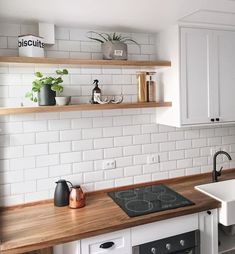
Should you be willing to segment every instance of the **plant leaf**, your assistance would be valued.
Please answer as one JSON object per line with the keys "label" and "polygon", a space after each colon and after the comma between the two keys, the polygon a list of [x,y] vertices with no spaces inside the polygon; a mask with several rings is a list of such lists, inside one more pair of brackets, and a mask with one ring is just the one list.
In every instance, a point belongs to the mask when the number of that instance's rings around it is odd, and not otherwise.
{"label": "plant leaf", "polygon": [[56,70],[56,74],[61,75],[63,75],[63,71],[59,70]]}
{"label": "plant leaf", "polygon": [[67,69],[63,69],[63,71],[62,71],[64,75],[67,75],[68,74],[68,70]]}
{"label": "plant leaf", "polygon": [[32,92],[27,92],[25,95],[26,98],[28,98],[32,97]]}
{"label": "plant leaf", "polygon": [[97,41],[101,43],[103,43],[105,42],[97,38],[88,37],[89,39]]}
{"label": "plant leaf", "polygon": [[36,72],[35,75],[36,77],[41,78],[43,77],[43,74],[40,72]]}

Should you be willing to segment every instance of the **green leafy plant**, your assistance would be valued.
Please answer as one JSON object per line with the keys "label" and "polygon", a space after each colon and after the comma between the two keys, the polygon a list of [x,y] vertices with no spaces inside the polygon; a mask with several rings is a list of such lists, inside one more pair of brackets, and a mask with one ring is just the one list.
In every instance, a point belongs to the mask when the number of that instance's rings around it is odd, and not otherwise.
{"label": "green leafy plant", "polygon": [[52,76],[46,77],[45,78],[41,72],[36,72],[35,75],[37,78],[32,82],[32,86],[31,91],[26,93],[25,97],[30,99],[30,100],[34,102],[38,102],[38,96],[37,98],[38,93],[43,86],[45,85],[49,85],[51,86],[51,90],[56,92],[60,95],[63,91],[63,86],[60,84],[64,82],[63,81],[62,76],[68,74],[68,70],[66,69],[62,69],[64,70],[56,70],[56,74],[60,76],[56,77],[50,77]]}
{"label": "green leafy plant", "polygon": [[140,45],[137,42],[129,37],[123,36],[120,34],[115,33],[117,32],[111,33],[98,33],[93,31],[89,31],[88,33],[92,33],[99,36],[97,37],[99,38],[91,36],[87,36],[89,39],[100,42],[100,43],[104,43],[108,41],[112,42],[115,41],[123,42],[124,43],[130,41],[128,42],[132,42],[138,45]]}

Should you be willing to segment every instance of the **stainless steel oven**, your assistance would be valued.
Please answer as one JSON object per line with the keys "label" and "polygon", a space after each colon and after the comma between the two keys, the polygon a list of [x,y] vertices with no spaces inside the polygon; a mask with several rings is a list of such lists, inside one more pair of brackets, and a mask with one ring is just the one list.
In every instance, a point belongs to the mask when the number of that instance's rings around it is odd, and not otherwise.
{"label": "stainless steel oven", "polygon": [[135,247],[134,253],[137,254],[190,254],[200,254],[200,234],[199,230],[194,230],[196,231],[193,231],[174,236],[167,238],[162,239],[147,243]]}

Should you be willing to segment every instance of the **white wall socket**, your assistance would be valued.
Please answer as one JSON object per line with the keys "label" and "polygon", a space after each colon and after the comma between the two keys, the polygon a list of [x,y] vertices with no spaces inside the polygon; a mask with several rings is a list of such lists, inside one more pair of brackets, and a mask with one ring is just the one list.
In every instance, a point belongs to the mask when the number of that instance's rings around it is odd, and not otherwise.
{"label": "white wall socket", "polygon": [[112,169],[116,168],[116,161],[113,159],[109,160],[107,160],[103,161],[103,169],[106,170]]}
{"label": "white wall socket", "polygon": [[147,163],[150,164],[159,163],[160,159],[158,154],[153,154],[149,155],[147,159]]}

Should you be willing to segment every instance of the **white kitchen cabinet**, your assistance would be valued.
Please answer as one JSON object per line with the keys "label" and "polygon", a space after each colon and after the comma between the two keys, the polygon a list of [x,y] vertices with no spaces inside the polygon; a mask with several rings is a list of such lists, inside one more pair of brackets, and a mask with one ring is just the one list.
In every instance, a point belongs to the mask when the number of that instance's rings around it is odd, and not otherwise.
{"label": "white kitchen cabinet", "polygon": [[234,98],[235,90],[235,73],[234,69],[235,63],[235,52],[234,48],[235,42],[235,32],[231,31],[214,31],[214,38],[216,41],[216,56],[217,62],[216,62],[218,70],[217,72],[218,82],[216,82],[218,85],[218,95],[216,105],[218,105],[216,114],[220,119],[223,122],[235,121],[235,102]]}
{"label": "white kitchen cabinet", "polygon": [[213,35],[211,31],[206,29],[198,29],[182,28],[181,31],[181,97],[181,112],[182,116],[181,118],[182,124],[200,124],[209,122],[213,115],[213,89],[210,81],[213,77],[213,68],[211,68],[212,59],[213,51],[212,47]]}
{"label": "white kitchen cabinet", "polygon": [[80,241],[72,241],[74,242],[70,242],[63,244],[57,245],[53,247],[53,254],[80,254]]}
{"label": "white kitchen cabinet", "polygon": [[199,214],[199,225],[201,244],[201,254],[217,254],[218,252],[218,212],[216,208],[212,210],[201,212]]}
{"label": "white kitchen cabinet", "polygon": [[130,229],[125,229],[127,230],[122,230],[110,233],[97,236],[81,240],[81,254],[130,254],[132,253],[131,242],[130,233]]}
{"label": "white kitchen cabinet", "polygon": [[172,60],[172,68],[166,69],[160,74],[159,84],[163,84],[164,90],[164,99],[172,100],[174,106],[170,109],[157,109],[157,123],[175,126],[177,127],[199,125],[233,122],[235,121],[235,101],[233,97],[235,90],[235,75],[233,69],[235,62],[235,53],[234,49],[235,41],[235,32],[231,31],[224,31],[201,28],[175,27],[167,31],[160,33],[159,38],[160,57],[166,56]]}

